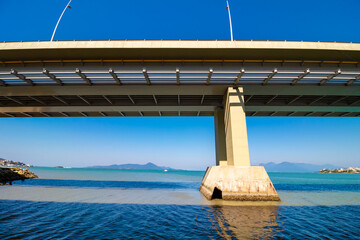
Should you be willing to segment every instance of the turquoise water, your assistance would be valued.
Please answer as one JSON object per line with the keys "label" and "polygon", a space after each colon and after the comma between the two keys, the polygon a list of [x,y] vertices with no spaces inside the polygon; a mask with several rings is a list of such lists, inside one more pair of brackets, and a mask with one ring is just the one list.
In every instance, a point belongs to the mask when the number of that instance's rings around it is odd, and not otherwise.
{"label": "turquoise water", "polygon": [[127,238],[156,239],[341,239],[359,239],[360,215],[360,175],[350,174],[286,173],[268,173],[282,199],[281,203],[267,202],[225,202],[221,200],[207,201],[198,190],[204,171],[159,171],[131,170],[30,168],[41,178],[14,182],[12,186],[1,186],[0,191],[0,239],[122,239]]}

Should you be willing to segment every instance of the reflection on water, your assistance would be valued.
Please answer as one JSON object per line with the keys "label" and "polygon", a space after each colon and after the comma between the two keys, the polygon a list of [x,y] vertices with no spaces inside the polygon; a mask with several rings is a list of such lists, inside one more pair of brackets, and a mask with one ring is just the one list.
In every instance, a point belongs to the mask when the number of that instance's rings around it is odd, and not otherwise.
{"label": "reflection on water", "polygon": [[277,206],[240,206],[236,207],[232,206],[213,206],[209,211],[210,218],[214,219],[212,226],[212,228],[217,231],[218,235],[226,239],[232,238],[243,239],[268,239],[273,238],[275,234],[274,229],[278,225]]}

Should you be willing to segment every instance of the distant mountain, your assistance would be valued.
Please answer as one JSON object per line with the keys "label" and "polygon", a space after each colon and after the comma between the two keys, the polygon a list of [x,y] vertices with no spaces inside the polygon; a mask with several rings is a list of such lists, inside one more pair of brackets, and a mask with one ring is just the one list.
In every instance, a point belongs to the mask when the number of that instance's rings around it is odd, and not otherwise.
{"label": "distant mountain", "polygon": [[304,163],[296,163],[286,162],[278,163],[270,162],[268,163],[260,163],[259,166],[264,166],[267,172],[317,172],[325,168],[330,169],[339,168],[339,166],[335,166],[330,164],[319,165]]}
{"label": "distant mountain", "polygon": [[123,169],[142,170],[173,170],[172,168],[168,167],[158,166],[150,162],[146,164],[122,164],[118,165],[100,166],[91,166],[88,168],[92,168],[109,169]]}

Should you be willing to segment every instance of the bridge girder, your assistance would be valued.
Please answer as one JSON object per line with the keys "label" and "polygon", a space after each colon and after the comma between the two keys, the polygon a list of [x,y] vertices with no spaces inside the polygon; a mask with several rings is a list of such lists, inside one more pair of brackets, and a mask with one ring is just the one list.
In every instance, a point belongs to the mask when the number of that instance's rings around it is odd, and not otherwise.
{"label": "bridge girder", "polygon": [[[0,43],[0,117],[19,116],[136,116],[213,116],[216,107],[224,107],[224,95],[229,87],[242,87],[244,95],[246,116],[359,116],[360,98],[360,50],[360,44],[354,44],[283,42],[225,42],[143,41],[114,41],[106,42],[94,42],[15,43]],[[353,60],[345,58],[346,54],[351,54]]]}

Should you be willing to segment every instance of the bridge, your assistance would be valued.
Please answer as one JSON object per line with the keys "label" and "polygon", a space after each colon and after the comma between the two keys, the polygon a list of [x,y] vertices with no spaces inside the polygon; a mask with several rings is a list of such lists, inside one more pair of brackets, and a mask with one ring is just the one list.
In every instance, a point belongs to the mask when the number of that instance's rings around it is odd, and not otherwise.
{"label": "bridge", "polygon": [[216,141],[216,166],[208,168],[201,185],[200,190],[208,199],[219,198],[231,200],[280,200],[264,168],[250,166],[245,116],[258,116],[360,117],[360,44],[354,43],[264,41],[145,41],[100,41],[10,42],[0,43],[0,117],[98,117],[117,116],[122,117],[133,116],[214,116]]}

